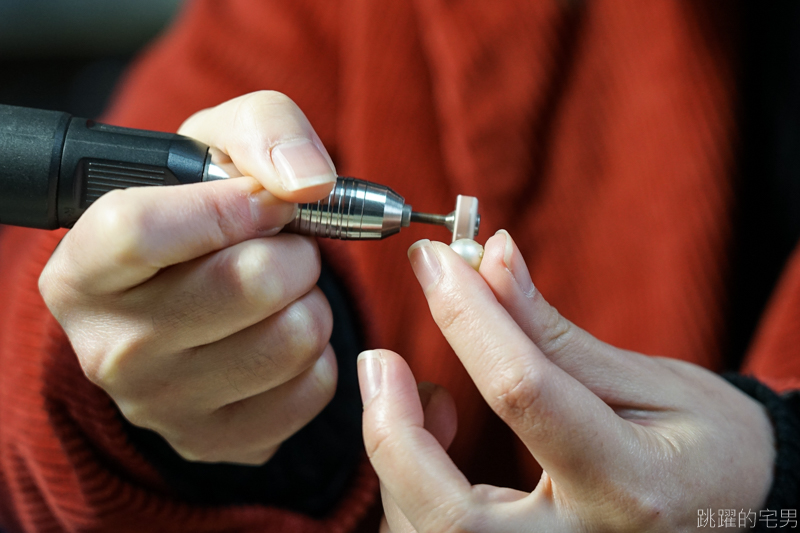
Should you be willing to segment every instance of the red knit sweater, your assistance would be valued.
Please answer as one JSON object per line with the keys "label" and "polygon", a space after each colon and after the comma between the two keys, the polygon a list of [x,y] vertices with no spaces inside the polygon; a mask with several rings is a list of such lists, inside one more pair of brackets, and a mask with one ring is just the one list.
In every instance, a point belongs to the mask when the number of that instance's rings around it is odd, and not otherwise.
{"label": "red knit sweater", "polygon": [[[172,131],[193,112],[250,91],[273,88],[291,96],[304,110],[337,163],[338,172],[388,184],[421,211],[448,211],[458,193],[477,196],[481,202],[483,238],[504,227],[515,237],[543,294],[567,317],[605,341],[636,351],[679,358],[714,369],[720,367],[734,200],[731,178],[735,140],[731,31],[722,5],[673,0],[572,2],[512,0],[503,2],[427,0],[370,2],[365,0],[197,0],[189,3],[173,28],[138,61],[119,93],[107,120],[127,126]],[[0,514],[3,527],[16,531],[162,531],[323,532],[353,530],[375,494],[375,480],[366,464],[332,516],[318,521],[279,509],[255,506],[195,507],[177,500],[155,470],[129,445],[110,399],[84,378],[66,339],[38,296],[36,278],[62,234],[7,228],[0,235]],[[487,408],[435,326],[405,258],[406,248],[419,237],[447,239],[446,232],[422,227],[378,243],[323,243],[326,256],[338,267],[361,310],[371,345],[394,349],[408,359],[418,379],[444,384],[454,395],[462,423],[451,454],[474,482],[498,482],[530,490],[538,478],[538,468]],[[747,359],[745,369],[778,390],[800,388],[800,251],[788,265]]]}

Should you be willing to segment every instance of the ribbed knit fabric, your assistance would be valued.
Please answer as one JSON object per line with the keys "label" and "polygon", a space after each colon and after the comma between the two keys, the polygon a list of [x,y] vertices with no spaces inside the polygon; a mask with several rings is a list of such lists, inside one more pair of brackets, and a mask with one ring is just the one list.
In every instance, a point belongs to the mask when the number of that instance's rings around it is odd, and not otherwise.
{"label": "ribbed knit fabric", "polygon": [[[732,183],[735,108],[732,29],[725,4],[673,0],[570,2],[514,0],[490,5],[480,0],[369,1],[365,0],[197,0],[189,3],[174,28],[137,62],[106,119],[127,126],[173,131],[193,112],[250,91],[273,88],[291,96],[307,114],[337,164],[338,173],[386,183],[422,212],[451,211],[457,193],[477,196],[482,204],[481,240],[503,227],[515,237],[542,292],[565,316],[605,341],[624,348],[682,359],[713,369],[720,369],[732,214],[735,208]],[[329,520],[318,522],[269,507],[199,508],[175,502],[158,476],[126,443],[108,398],[84,379],[63,336],[36,294],[36,277],[59,236],[9,228],[2,236],[0,362],[3,366],[0,417],[1,504],[5,527],[38,531],[345,531],[361,517],[375,483],[366,470]],[[394,349],[407,358],[417,378],[443,384],[453,393],[462,423],[450,453],[472,481],[531,489],[538,479],[538,467],[486,406],[432,320],[406,259],[406,248],[418,238],[448,239],[445,230],[415,227],[379,243],[323,243],[324,252],[357,300],[371,345]],[[747,367],[778,390],[796,386],[800,371],[797,339],[800,260],[793,261]]]}
{"label": "ribbed knit fabric", "polygon": [[[795,398],[781,398],[767,387],[755,380],[738,374],[727,374],[723,376],[731,383],[763,405],[773,425],[776,454],[773,483],[764,506],[765,510],[783,510],[796,509],[800,503],[800,417],[794,409]],[[760,522],[756,532],[761,533],[774,528]],[[798,393],[793,391],[792,396]]]}
{"label": "ribbed knit fabric", "polygon": [[37,275],[64,233],[5,228],[0,243],[0,302],[0,359],[3,368],[0,379],[0,513],[3,528],[13,531],[59,532],[63,531],[152,532],[162,531],[199,532],[296,531],[312,533],[350,531],[374,498],[375,478],[365,463],[337,510],[324,520],[315,520],[296,513],[254,505],[207,507],[190,505],[173,499],[166,484],[129,442],[110,397],[86,380],[62,330],[46,309],[37,291]]}

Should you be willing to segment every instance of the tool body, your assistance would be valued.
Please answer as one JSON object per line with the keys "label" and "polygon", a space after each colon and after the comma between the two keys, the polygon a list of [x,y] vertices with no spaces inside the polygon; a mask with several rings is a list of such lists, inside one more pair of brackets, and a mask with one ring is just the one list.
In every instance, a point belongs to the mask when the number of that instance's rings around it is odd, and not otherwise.
{"label": "tool body", "polygon": [[[227,178],[227,173],[213,162],[207,146],[196,140],[180,135],[117,127],[71,116],[66,113],[0,105],[0,223],[46,229],[72,226],[86,209],[101,196],[111,190],[139,186],[154,186],[188,184]],[[456,211],[447,215],[414,213],[401,196],[386,186],[352,178],[339,177],[328,197],[315,203],[300,204],[296,219],[285,227],[284,231],[320,237],[358,240],[381,239],[398,232],[412,221],[446,226],[455,235],[467,234],[471,239],[478,232],[477,199],[459,196]],[[465,208],[459,208],[465,198]]]}

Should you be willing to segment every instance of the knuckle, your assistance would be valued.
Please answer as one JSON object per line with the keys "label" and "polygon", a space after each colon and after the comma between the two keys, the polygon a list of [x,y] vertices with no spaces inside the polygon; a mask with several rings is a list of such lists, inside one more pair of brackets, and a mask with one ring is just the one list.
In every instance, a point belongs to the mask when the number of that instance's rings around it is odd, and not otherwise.
{"label": "knuckle", "polygon": [[264,465],[268,461],[276,454],[282,443],[266,446],[256,452],[250,453],[245,456],[240,457],[237,462],[254,466]]}
{"label": "knuckle", "polygon": [[314,244],[307,244],[305,239],[295,239],[296,236],[278,236],[265,239],[255,239],[236,246],[230,254],[226,254],[220,271],[221,276],[229,276],[236,292],[249,304],[255,308],[274,312],[311,290],[319,276],[320,266],[319,252]]}
{"label": "knuckle", "polygon": [[53,264],[56,259],[51,258],[46,265],[38,279],[38,289],[41,296],[46,305],[56,318],[60,320],[61,316],[61,311],[72,307],[64,289],[65,283],[61,282],[57,274],[58,268]]}
{"label": "knuckle", "polygon": [[493,381],[489,392],[491,400],[491,406],[503,419],[518,419],[524,417],[535,408],[541,396],[541,378],[540,374],[530,369],[512,369],[497,379]]}
{"label": "knuckle", "polygon": [[53,293],[53,289],[58,285],[52,281],[52,277],[50,263],[47,264],[43,270],[38,280],[38,290],[48,308],[52,310],[51,303],[56,304]]}
{"label": "knuckle", "polygon": [[200,438],[193,434],[182,434],[175,436],[165,437],[173,449],[185,460],[195,462],[220,462],[225,461],[226,457],[224,453],[215,446],[210,444],[206,439]]}
{"label": "knuckle", "polygon": [[145,404],[137,402],[124,402],[117,400],[116,402],[121,413],[129,422],[136,426],[151,429],[155,429],[156,424],[154,424],[153,415],[149,406]]}
{"label": "knuckle", "polygon": [[113,190],[101,197],[92,207],[96,208],[93,216],[98,219],[95,224],[107,235],[114,236],[109,239],[103,239],[109,246],[104,252],[115,264],[122,265],[138,264],[144,260],[142,256],[142,244],[148,241],[147,223],[144,211],[139,203],[126,201],[124,190]]}
{"label": "knuckle", "polygon": [[266,345],[267,346],[257,346],[247,353],[243,354],[224,369],[224,381],[231,388],[237,391],[246,390],[247,384],[257,380],[266,391],[285,382],[293,375],[284,363],[287,359],[292,360],[288,355],[287,350]]}
{"label": "knuckle", "polygon": [[239,210],[229,208],[230,205],[224,206],[213,199],[206,203],[209,217],[213,220],[212,230],[209,239],[213,248],[222,248],[240,239],[241,231],[242,226],[253,226],[253,222],[252,217],[242,216]]}
{"label": "knuckle", "polygon": [[606,504],[611,508],[606,510],[606,515],[619,517],[615,523],[609,524],[616,531],[634,532],[643,531],[665,531],[674,529],[668,523],[668,518],[675,512],[668,503],[648,490],[634,490],[630,487],[618,487],[617,491],[613,489],[608,490]]}
{"label": "knuckle", "polygon": [[184,419],[187,411],[181,406],[159,394],[133,394],[112,395],[121,414],[131,423],[136,426],[152,430],[166,437],[176,434],[180,434],[186,426]]}
{"label": "knuckle", "polygon": [[442,306],[437,306],[434,314],[434,318],[440,329],[444,332],[455,329],[459,329],[470,323],[473,319],[473,311],[462,298],[447,298],[451,304]]}
{"label": "knuckle", "polygon": [[425,533],[465,533],[481,531],[479,515],[480,513],[474,503],[468,500],[459,500],[457,501],[444,501],[438,504],[434,504],[426,516],[430,517],[430,521],[424,528]]}
{"label": "knuckle", "polygon": [[[70,335],[79,362],[84,374],[88,380],[108,393],[118,404],[123,403],[130,409],[134,417],[142,421],[164,419],[168,418],[169,412],[164,412],[165,406],[175,405],[178,400],[186,395],[184,382],[175,378],[173,373],[154,363],[154,359],[149,354],[150,339],[135,328],[124,334],[108,335],[101,329],[90,335]],[[112,340],[98,340],[97,337],[116,337]]]}
{"label": "knuckle", "polygon": [[[274,386],[284,382],[312,366],[324,352],[329,340],[332,328],[332,317],[326,300],[321,296],[323,305],[306,305],[307,298],[294,302],[282,310],[275,318],[264,323],[266,327],[258,336],[258,340],[226,369],[226,380],[236,388],[241,380],[251,380],[255,377]],[[327,396],[329,391],[327,384],[323,389],[323,396]]]}
{"label": "knuckle", "polygon": [[110,386],[108,376],[108,371],[104,370],[101,357],[90,355],[89,356],[78,354],[79,361],[85,376],[90,382],[108,392],[110,392]]}
{"label": "knuckle", "polygon": [[75,350],[84,374],[90,382],[98,386],[107,392],[111,393],[117,380],[116,377],[119,373],[120,362],[126,358],[126,349],[122,348],[107,350],[102,346],[94,345],[82,346]]}
{"label": "knuckle", "polygon": [[254,240],[246,243],[242,250],[237,254],[232,274],[238,291],[243,298],[253,306],[271,308],[280,304],[285,298],[287,291],[283,274],[280,267],[280,262],[275,256],[274,251],[270,245],[261,240]]}
{"label": "knuckle", "polygon": [[[264,128],[259,125],[273,122],[276,116],[296,113],[299,108],[289,97],[282,93],[270,90],[261,90],[243,96],[239,101],[234,111],[234,121],[239,131],[254,131],[259,132]],[[252,139],[248,140],[245,136],[238,135],[231,139],[233,145],[228,148],[235,152],[246,151],[248,147],[252,145]],[[267,145],[271,144],[271,139],[268,137],[263,139]]]}
{"label": "knuckle", "polygon": [[231,439],[224,436],[225,432],[213,431],[211,425],[196,423],[192,426],[169,434],[162,434],[173,449],[184,459],[188,461],[206,463],[234,463],[257,466],[266,463],[276,452],[281,443],[258,443],[257,449],[250,449],[255,447],[256,443]]}
{"label": "knuckle", "polygon": [[387,448],[392,446],[392,432],[390,427],[385,424],[372,425],[369,431],[364,431],[364,440],[366,455],[372,460],[377,459],[386,452]]}
{"label": "knuckle", "polygon": [[251,381],[254,377],[272,386],[277,385],[285,380],[286,370],[281,363],[287,357],[282,357],[283,354],[281,348],[264,347],[256,347],[253,351],[242,356],[225,369],[225,382],[238,391],[241,387],[240,383]]}
{"label": "knuckle", "polygon": [[[110,393],[121,388],[125,390],[136,390],[140,385],[138,380],[134,378],[136,365],[142,362],[140,356],[144,339],[135,332],[129,332],[127,336],[120,335],[112,341],[88,341],[75,349],[86,377],[92,382]],[[97,332],[102,334],[102,330]]]}
{"label": "knuckle", "polygon": [[544,332],[540,338],[538,343],[543,352],[548,355],[556,354],[562,351],[566,347],[573,343],[575,339],[576,329],[574,325],[560,314],[555,308],[551,307],[551,311]]}
{"label": "knuckle", "polygon": [[284,343],[292,345],[294,351],[300,354],[317,355],[321,353],[329,341],[332,331],[333,320],[331,310],[326,300],[316,288],[313,292],[294,302],[284,310],[286,326],[282,334]]}
{"label": "knuckle", "polygon": [[184,420],[158,428],[150,427],[155,431],[159,432],[162,436],[181,457],[191,462],[207,462],[211,463],[231,461],[236,461],[239,442],[234,444],[224,438],[224,432],[212,431],[207,419],[194,419],[189,421]]}
{"label": "knuckle", "polygon": [[297,107],[292,99],[283,93],[272,90],[261,90],[248,94],[243,100],[240,109],[242,112],[257,113],[263,109],[274,106],[285,107]]}
{"label": "knuckle", "polygon": [[316,381],[316,386],[318,397],[320,404],[320,411],[332,400],[336,390],[338,379],[338,369],[336,359],[332,349],[324,352],[314,365],[314,374]]}

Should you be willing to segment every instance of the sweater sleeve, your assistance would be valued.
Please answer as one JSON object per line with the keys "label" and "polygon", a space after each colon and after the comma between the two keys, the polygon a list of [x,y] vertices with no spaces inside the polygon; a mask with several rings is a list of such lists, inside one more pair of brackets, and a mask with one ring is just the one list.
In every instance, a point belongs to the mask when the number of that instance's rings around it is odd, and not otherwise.
{"label": "sweater sleeve", "polygon": [[[732,373],[724,376],[729,382],[763,405],[773,425],[776,454],[772,484],[764,506],[764,511],[786,511],[797,508],[800,503],[800,397],[797,390],[780,396],[755,379]],[[759,522],[756,531],[768,531],[767,524]]]}
{"label": "sweater sleeve", "polygon": [[787,392],[800,389],[800,244],[788,261],[764,314],[742,368],[741,374],[751,375],[774,390],[780,392]]}
{"label": "sweater sleeve", "polygon": [[373,499],[377,481],[365,460],[361,461],[357,471],[344,486],[334,509],[316,518],[278,506],[237,503],[216,503],[184,497],[131,439],[111,398],[86,379],[66,337],[38,294],[38,275],[64,233],[3,227],[0,240],[0,342],[0,528],[11,531],[88,531],[307,532],[352,531]]}
{"label": "sweater sleeve", "polygon": [[[774,425],[777,453],[774,484],[766,504],[766,509],[796,509],[800,501],[800,460],[797,455],[800,448],[800,245],[798,245],[786,266],[759,326],[755,337],[740,373],[754,377],[769,388],[752,379],[729,376],[729,380],[765,406]],[[780,392],[781,396],[776,395],[774,391]]]}

